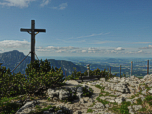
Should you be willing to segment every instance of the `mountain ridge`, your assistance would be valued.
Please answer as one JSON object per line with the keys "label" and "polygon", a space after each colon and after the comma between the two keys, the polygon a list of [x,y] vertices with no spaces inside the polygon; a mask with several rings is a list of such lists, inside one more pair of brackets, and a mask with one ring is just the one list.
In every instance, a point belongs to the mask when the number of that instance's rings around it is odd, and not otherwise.
{"label": "mountain ridge", "polygon": [[[30,64],[31,58],[32,57],[28,56],[27,57],[25,56],[23,52],[19,52],[18,50],[14,50],[12,51],[1,53],[0,54],[0,63],[4,63],[0,66],[2,67],[5,66],[7,70],[9,67],[11,70],[12,71],[23,59],[25,60],[14,70],[14,73],[18,73],[20,70],[21,74],[25,74],[25,69],[27,68],[27,64]],[[77,72],[80,71],[83,73],[84,72],[88,69],[86,68],[85,67],[80,65],[76,65],[70,61],[64,60],[46,59],[50,62],[50,64],[51,68],[53,65],[53,68],[57,67],[58,68],[62,67],[61,68],[63,72],[63,75],[65,75],[65,70],[66,72],[66,76],[71,75],[72,73],[72,71],[74,71],[73,67],[76,67]],[[26,57],[26,59],[24,59],[24,58]],[[37,60],[36,58],[35,60]],[[40,59],[39,60],[40,62]],[[12,73],[13,75],[13,72]]]}

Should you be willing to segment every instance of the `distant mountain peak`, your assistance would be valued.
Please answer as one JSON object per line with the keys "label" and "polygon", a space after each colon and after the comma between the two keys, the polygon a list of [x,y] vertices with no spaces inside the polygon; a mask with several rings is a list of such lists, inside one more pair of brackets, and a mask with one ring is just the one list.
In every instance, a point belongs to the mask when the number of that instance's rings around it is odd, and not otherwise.
{"label": "distant mountain peak", "polygon": [[20,52],[17,50],[12,50],[15,51]]}
{"label": "distant mountain peak", "polygon": [[[26,70],[28,63],[29,65],[31,61],[31,57],[27,56],[27,57],[28,58],[24,59],[26,56],[25,54],[24,56],[23,52],[20,52],[17,50],[12,50],[14,51],[5,52],[1,54],[0,55],[0,63],[4,63],[0,66],[5,66],[7,70],[9,68],[11,68],[9,69],[15,73],[21,72],[21,74],[25,74],[25,68]],[[59,69],[60,67],[63,72],[63,76],[64,75],[66,70],[66,76],[71,75],[72,73],[72,71],[74,71],[73,67],[76,67],[77,71],[79,71],[83,72],[87,70],[88,69],[83,66],[77,65],[76,65],[70,61],[63,60],[47,59],[50,64],[51,68],[53,65],[53,68],[57,67]],[[13,71],[13,70],[21,61],[23,62]],[[37,60],[36,56],[35,59],[36,60]],[[44,60],[41,61],[45,62]]]}

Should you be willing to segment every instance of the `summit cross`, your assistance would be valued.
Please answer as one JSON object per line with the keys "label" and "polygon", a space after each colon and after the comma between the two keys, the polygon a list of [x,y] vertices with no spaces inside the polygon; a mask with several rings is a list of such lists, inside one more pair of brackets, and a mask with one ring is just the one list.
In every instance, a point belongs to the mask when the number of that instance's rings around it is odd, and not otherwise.
{"label": "summit cross", "polygon": [[[40,32],[46,32],[46,30],[44,29],[35,29],[35,20],[31,20],[31,29],[25,29],[21,28],[20,31],[27,32],[30,34],[31,34],[31,62],[34,63],[35,59],[35,35],[39,33]],[[31,31],[31,33],[28,32]],[[34,33],[37,32],[36,34]]]}

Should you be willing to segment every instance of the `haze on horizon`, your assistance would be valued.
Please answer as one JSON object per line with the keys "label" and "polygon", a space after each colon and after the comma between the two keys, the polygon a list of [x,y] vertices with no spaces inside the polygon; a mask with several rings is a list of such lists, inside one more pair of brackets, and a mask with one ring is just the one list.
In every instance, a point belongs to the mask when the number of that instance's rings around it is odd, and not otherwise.
{"label": "haze on horizon", "polygon": [[29,33],[20,31],[21,28],[30,29],[31,27],[31,20],[35,20],[35,29],[46,29],[46,33],[40,32],[35,37],[35,50],[38,57],[45,57],[54,56],[63,57],[67,56],[72,57],[117,57],[122,58],[124,57],[147,58],[152,56],[152,43],[151,45],[152,27],[151,18],[152,6],[151,8],[152,1],[150,0],[145,1],[141,0],[131,0],[125,1],[119,0],[115,1],[111,0],[106,1],[96,0],[97,1],[92,0],[88,1],[89,0],[77,0],[73,1],[69,0],[19,0],[0,0],[0,11],[1,15],[0,22],[1,27],[0,30],[1,31],[0,38],[0,53],[16,50],[23,52],[25,56],[30,52],[31,48],[31,36]]}

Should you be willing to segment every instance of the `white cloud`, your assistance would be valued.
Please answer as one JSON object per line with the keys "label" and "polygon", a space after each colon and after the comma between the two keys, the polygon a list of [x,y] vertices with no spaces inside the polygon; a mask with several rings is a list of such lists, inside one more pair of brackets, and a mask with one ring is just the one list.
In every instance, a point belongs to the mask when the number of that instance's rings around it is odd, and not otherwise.
{"label": "white cloud", "polygon": [[52,9],[57,9],[57,7],[52,7]]}
{"label": "white cloud", "polygon": [[[36,52],[46,54],[44,53],[51,54],[52,52],[55,53],[60,53],[64,54],[68,53],[75,54],[75,53],[79,55],[86,54],[84,55],[89,54],[95,55],[98,54],[103,54],[101,55],[110,54],[139,54],[139,53],[144,55],[145,54],[152,54],[149,52],[145,52],[141,50],[137,50],[136,48],[129,48],[115,47],[111,47],[111,49],[108,47],[103,48],[105,47],[96,48],[98,47],[86,47],[88,48],[78,47],[69,46],[67,47],[60,47],[48,46],[46,47],[35,47],[35,50]],[[0,52],[4,52],[4,48],[6,53],[7,52],[11,50],[20,50],[21,52],[25,52],[25,50],[29,52],[31,48],[31,43],[27,41],[23,40],[25,41],[11,40],[3,40],[5,41],[0,41]],[[149,45],[146,49],[152,48],[152,45]],[[27,55],[27,52],[26,53]]]}
{"label": "white cloud", "polygon": [[98,36],[103,34],[104,33],[101,33],[97,34],[92,34],[90,35],[77,37],[78,38],[90,37],[94,36]]}
{"label": "white cloud", "polygon": [[25,41],[21,41],[15,40],[17,41],[13,40],[3,40],[5,41],[0,41],[0,47],[5,49],[6,48],[18,48],[16,49],[21,48],[22,48],[26,47],[32,43],[28,43],[30,42],[23,40]]}
{"label": "white cloud", "polygon": [[113,53],[118,51],[112,50],[111,52]]}
{"label": "white cloud", "polygon": [[67,7],[67,3],[63,3],[59,5],[59,9],[62,10],[66,8]]}
{"label": "white cloud", "polygon": [[5,6],[14,6],[22,8],[27,7],[28,7],[29,3],[33,1],[37,1],[35,0],[2,0],[6,2],[0,2],[0,5]]}
{"label": "white cloud", "polygon": [[97,44],[110,43],[118,43],[123,41],[98,41],[93,43],[87,43],[90,44]]}
{"label": "white cloud", "polygon": [[121,50],[125,50],[121,48],[123,47],[119,47],[114,50],[116,50],[120,51]]}
{"label": "white cloud", "polygon": [[144,52],[141,50],[139,51],[137,52],[139,53]]}
{"label": "white cloud", "polygon": [[61,4],[57,7],[50,7],[53,9],[63,10],[64,9],[68,6],[67,3],[63,3]]}
{"label": "white cloud", "polygon": [[138,49],[152,49],[152,45],[147,46],[149,47],[143,47]]}
{"label": "white cloud", "polygon": [[52,0],[43,0],[43,3],[39,5],[42,7],[45,5],[47,5],[49,2],[50,1]]}
{"label": "white cloud", "polygon": [[75,39],[88,37],[97,36],[102,35],[104,33],[100,33],[98,34],[93,34],[85,36],[82,36],[74,38],[73,37],[68,39]]}
{"label": "white cloud", "polygon": [[152,42],[134,42],[134,44],[143,44],[152,43]]}
{"label": "white cloud", "polygon": [[1,49],[1,51],[4,51],[4,49]]}
{"label": "white cloud", "polygon": [[73,53],[76,53],[78,51],[75,50],[73,50],[69,52]]}
{"label": "white cloud", "polygon": [[82,50],[83,53],[87,51],[86,50]]}
{"label": "white cloud", "polygon": [[65,52],[62,50],[58,50],[55,52],[60,53]]}

